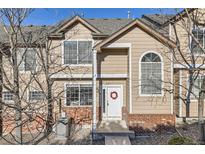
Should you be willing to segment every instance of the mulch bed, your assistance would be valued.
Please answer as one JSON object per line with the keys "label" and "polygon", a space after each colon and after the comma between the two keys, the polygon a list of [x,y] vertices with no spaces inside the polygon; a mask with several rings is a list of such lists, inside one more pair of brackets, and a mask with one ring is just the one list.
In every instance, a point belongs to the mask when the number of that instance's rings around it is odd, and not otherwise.
{"label": "mulch bed", "polygon": [[198,139],[199,139],[199,131],[198,124],[196,123],[192,124],[184,124],[180,126],[176,127],[176,129],[166,130],[162,130],[158,132],[141,133],[137,135],[137,133],[136,132],[136,136],[134,139],[130,139],[132,145],[167,145],[169,140],[173,137],[181,136],[180,135],[180,134],[185,137],[187,137],[193,140],[194,144],[202,144],[204,143],[200,143]]}

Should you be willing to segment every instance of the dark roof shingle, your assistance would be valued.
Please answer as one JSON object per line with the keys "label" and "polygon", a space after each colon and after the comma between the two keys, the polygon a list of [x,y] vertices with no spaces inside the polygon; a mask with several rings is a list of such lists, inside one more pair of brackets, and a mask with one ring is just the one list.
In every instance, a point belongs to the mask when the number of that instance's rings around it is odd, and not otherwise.
{"label": "dark roof shingle", "polygon": [[[101,18],[96,18],[92,19],[88,18],[83,18],[83,20],[84,20],[94,27],[100,31],[102,35],[111,35],[116,32],[118,31],[133,21],[133,19],[119,18],[109,18],[105,19]],[[166,36],[167,36],[168,32],[168,26],[162,26],[165,22],[174,16],[175,15],[163,15],[155,14],[152,14],[148,15],[143,15],[142,18],[138,19],[148,26],[154,29],[160,33]],[[70,19],[63,20],[53,26],[27,26],[22,27],[24,33],[26,34],[28,40],[31,35],[32,35],[32,42],[36,40],[41,36],[46,35],[46,33],[49,33],[56,30],[57,29],[72,19],[73,18],[68,18]],[[0,41],[3,42],[8,41],[8,36],[3,28],[2,24],[1,26],[0,24]]]}
{"label": "dark roof shingle", "polygon": [[154,24],[162,26],[164,23],[176,15],[173,14],[146,14],[141,17],[153,23]]}
{"label": "dark roof shingle", "polygon": [[128,24],[132,21],[134,20],[132,19],[124,19],[121,18],[117,19],[85,19],[87,22],[96,28],[100,30],[103,34],[108,35],[110,35],[119,30]]}

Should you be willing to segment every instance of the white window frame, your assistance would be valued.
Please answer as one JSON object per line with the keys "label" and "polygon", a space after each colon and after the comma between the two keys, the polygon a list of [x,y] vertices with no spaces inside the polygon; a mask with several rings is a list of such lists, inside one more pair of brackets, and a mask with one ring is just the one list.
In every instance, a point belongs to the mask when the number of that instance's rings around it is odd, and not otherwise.
{"label": "white window frame", "polygon": [[3,90],[2,93],[2,97],[4,102],[9,103],[14,103],[14,100],[5,100],[4,96],[4,92],[10,92],[11,94],[11,92],[7,90]]}
{"label": "white window frame", "polygon": [[[200,28],[198,27],[199,30],[203,30],[203,45],[202,45],[205,50],[205,45],[204,41],[205,41],[204,39],[205,35],[205,27],[201,28],[203,27]],[[190,34],[189,41],[189,51],[188,49],[189,53],[191,53],[191,50],[190,50],[192,47],[192,37]],[[205,53],[200,54],[196,53],[195,54],[193,53],[194,56],[205,56]],[[192,30],[192,31],[196,29],[193,25]]]}
{"label": "white window frame", "polygon": [[[193,94],[191,92],[190,101],[198,102],[198,99],[196,97],[192,96]],[[187,79],[186,81],[187,85],[187,89],[189,86],[189,74],[187,74]],[[205,74],[200,74],[197,76],[201,78],[203,75],[205,78]],[[182,77],[182,79],[183,79],[183,78]]]}
{"label": "white window frame", "polygon": [[138,88],[139,92],[139,96],[151,97],[164,96],[164,89],[163,91],[164,87],[164,83],[162,82],[161,81],[162,85],[161,94],[142,94],[141,91],[141,63],[142,59],[145,55],[149,53],[153,53],[159,56],[161,61],[161,72],[162,70],[161,77],[162,81],[164,81],[164,64],[162,56],[158,52],[154,51],[146,51],[148,52],[144,52],[141,56],[138,63],[139,63],[139,77],[138,75],[139,81],[138,79],[139,83],[139,87],[138,85],[139,89]]}
{"label": "white window frame", "polygon": [[30,100],[30,94],[29,96],[30,92],[40,91],[43,92],[42,90],[35,90],[37,89],[33,90],[35,89],[31,90],[33,89],[28,89],[27,92],[27,101],[30,102],[37,102],[44,101],[46,99],[44,95],[44,99],[40,100]]}
{"label": "white window frame", "polygon": [[[25,70],[25,56],[24,59],[22,62],[24,61],[24,65],[23,70],[19,70],[19,73],[29,73],[33,71],[37,71],[38,69],[38,64],[37,57],[37,53],[36,56],[36,66],[35,70],[30,71],[32,70]],[[22,47],[20,48],[18,49],[25,49],[23,50],[27,49]],[[29,49],[36,49],[34,48],[26,48]],[[24,50],[24,52],[25,52],[25,51]]]}
{"label": "white window frame", "polygon": [[[67,39],[69,40],[64,40],[61,42],[62,46],[61,44],[62,48],[62,54],[61,52],[62,56],[62,65],[65,66],[69,66],[74,67],[72,66],[76,67],[85,66],[92,67],[92,63],[88,64],[65,64],[64,61],[64,42],[69,41],[78,41],[76,42],[81,41],[91,41],[92,46],[91,47],[91,51],[93,48],[94,44],[94,40],[92,39]],[[78,53],[78,49],[77,47],[77,51]]]}
{"label": "white window frame", "polygon": [[70,85],[77,85],[75,86],[79,85],[77,86],[85,84],[83,85],[91,85],[92,88],[92,82],[81,82],[83,83],[79,82],[78,83],[74,82],[68,82],[70,83],[65,83],[64,86],[64,107],[69,107],[67,108],[72,107],[70,108],[75,107],[92,107],[92,105],[79,105],[67,106],[66,101],[66,94],[67,86]]}

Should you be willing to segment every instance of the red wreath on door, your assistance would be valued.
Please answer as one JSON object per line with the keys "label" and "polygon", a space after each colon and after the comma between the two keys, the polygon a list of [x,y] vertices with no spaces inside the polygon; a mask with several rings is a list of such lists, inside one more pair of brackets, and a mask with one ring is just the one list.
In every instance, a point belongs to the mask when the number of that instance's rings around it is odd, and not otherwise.
{"label": "red wreath on door", "polygon": [[118,97],[118,93],[115,91],[114,91],[110,93],[110,97],[113,99],[117,99]]}

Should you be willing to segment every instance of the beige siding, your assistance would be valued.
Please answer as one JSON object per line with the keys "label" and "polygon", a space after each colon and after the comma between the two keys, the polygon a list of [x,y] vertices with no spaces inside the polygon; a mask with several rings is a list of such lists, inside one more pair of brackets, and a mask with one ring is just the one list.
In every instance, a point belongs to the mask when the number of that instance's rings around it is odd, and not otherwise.
{"label": "beige siding", "polygon": [[[181,73],[181,81],[182,85],[181,88],[182,94],[181,92],[181,97],[185,99],[186,97],[187,90],[188,86],[188,72],[186,70],[182,70]],[[190,117],[196,117],[198,114],[198,102],[196,98],[192,97],[191,96],[190,112]],[[186,104],[182,101],[180,102],[182,102],[181,106],[182,114],[181,116],[183,117],[186,116]],[[205,111],[204,114],[205,116]],[[204,106],[205,108],[205,105]]]}
{"label": "beige siding", "polygon": [[[132,105],[133,113],[142,114],[170,114],[171,112],[171,96],[168,92],[164,92],[164,96],[160,97],[148,96],[140,96],[139,93],[139,72],[140,74],[139,67],[139,62],[140,58],[144,53],[149,51],[152,52],[152,51],[156,52],[161,55],[163,59],[163,63],[164,67],[163,66],[164,81],[170,82],[171,80],[171,73],[170,68],[171,64],[169,60],[169,54],[165,54],[170,50],[167,48],[159,42],[157,41],[152,37],[137,27],[135,27],[118,38],[113,42],[116,43],[131,43],[132,46],[131,49],[132,80]],[[171,86],[172,85],[168,83],[164,83],[164,88],[170,90]]]}
{"label": "beige siding", "polygon": [[[65,38],[62,40],[52,40],[52,46],[53,50],[52,57],[52,61],[53,61],[57,64],[53,66],[55,70],[59,70],[60,69],[62,65],[63,53],[63,41],[66,40],[92,40],[92,36],[91,33],[93,32],[86,27],[80,23],[77,23],[67,29],[67,31],[65,34]],[[68,67],[65,72],[71,74],[90,74],[92,70],[91,64],[89,65],[72,66],[68,66]],[[96,44],[97,42],[96,43],[93,39],[93,44]]]}
{"label": "beige siding", "polygon": [[65,39],[92,39],[92,35],[90,34],[93,32],[86,27],[80,23],[77,23],[67,29],[67,32],[65,34]]}
{"label": "beige siding", "polygon": [[107,50],[103,50],[102,52],[98,54],[97,61],[97,66],[98,64],[97,71],[98,69],[98,74],[127,74],[128,72],[128,51],[125,49],[105,49]]}

